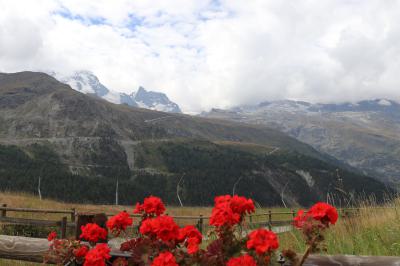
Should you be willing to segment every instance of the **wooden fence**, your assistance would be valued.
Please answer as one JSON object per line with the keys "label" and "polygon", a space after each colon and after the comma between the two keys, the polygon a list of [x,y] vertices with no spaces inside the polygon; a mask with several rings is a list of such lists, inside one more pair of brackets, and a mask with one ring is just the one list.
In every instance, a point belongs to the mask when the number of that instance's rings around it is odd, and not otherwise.
{"label": "wooden fence", "polygon": [[[97,217],[93,214],[79,213],[76,209],[64,210],[40,209],[18,208],[9,207],[3,203],[0,208],[0,223],[16,225],[28,225],[46,227],[59,227],[61,232],[61,237],[66,238],[68,229],[75,232],[75,237],[79,236],[78,232],[81,224],[89,217]],[[44,254],[47,250],[49,244],[47,239],[0,235],[0,258],[41,262]],[[400,265],[400,258],[392,257],[377,257],[343,256],[311,256],[305,265]],[[270,210],[266,212],[251,215],[246,218],[247,225],[254,228],[259,227],[267,227],[271,229],[281,226],[290,225],[294,216],[297,214],[296,210],[284,212],[274,212]],[[172,216],[179,225],[192,224],[196,224],[199,229],[202,233],[207,229],[209,216],[198,215],[200,216]],[[56,214],[65,215],[60,220],[56,221],[22,218],[9,216],[12,213],[25,213]],[[339,209],[340,216],[345,217],[356,214],[361,209],[357,208],[348,208],[346,209]],[[112,253],[113,257],[126,256],[130,254],[121,253],[117,247],[113,247]],[[104,219],[115,214],[111,213],[106,215],[99,215]],[[376,264],[377,260],[384,264]],[[356,262],[358,264],[351,264]]]}
{"label": "wooden fence", "polygon": [[[60,236],[64,239],[67,235],[68,228],[71,231],[76,230],[76,220],[80,213],[74,208],[67,210],[45,209],[19,208],[9,207],[3,203],[0,207],[0,223],[15,225],[26,225],[42,227],[60,227]],[[286,226],[291,224],[298,210],[275,212],[270,210],[265,212],[250,215],[246,217],[247,224],[250,228],[265,227],[271,230],[275,227]],[[195,224],[201,233],[204,233],[208,227],[210,216],[198,215],[200,216],[172,216],[178,225],[182,226],[188,224]],[[10,213],[28,213],[51,214],[56,214],[65,215],[59,220],[35,219],[20,218],[11,216]],[[338,209],[340,216],[345,217],[353,214],[360,210],[360,208],[347,208],[345,209]],[[115,215],[117,213],[108,213],[107,216]],[[133,216],[140,217],[140,215],[131,215]],[[380,209],[384,207],[379,207]]]}

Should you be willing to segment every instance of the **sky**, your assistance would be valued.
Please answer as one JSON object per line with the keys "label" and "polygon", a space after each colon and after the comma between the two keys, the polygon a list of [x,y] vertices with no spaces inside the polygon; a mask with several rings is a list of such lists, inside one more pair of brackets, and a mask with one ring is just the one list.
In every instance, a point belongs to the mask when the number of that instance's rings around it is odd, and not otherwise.
{"label": "sky", "polygon": [[67,74],[79,70],[90,70],[111,90],[129,93],[136,90],[140,85],[149,90],[164,92],[186,112],[194,113],[213,108],[225,108],[245,104],[254,104],[264,101],[288,99],[316,102],[337,102],[384,98],[400,101],[400,1],[384,0],[216,0],[209,1],[195,0],[165,0],[159,1],[129,0],[0,0],[0,72],[35,71],[54,71]]}

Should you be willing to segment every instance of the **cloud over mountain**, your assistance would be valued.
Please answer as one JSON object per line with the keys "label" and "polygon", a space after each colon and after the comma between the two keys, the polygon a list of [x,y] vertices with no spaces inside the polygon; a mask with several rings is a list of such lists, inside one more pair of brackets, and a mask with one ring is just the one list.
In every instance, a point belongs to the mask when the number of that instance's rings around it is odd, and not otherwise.
{"label": "cloud over mountain", "polygon": [[151,1],[92,1],[62,0],[14,1],[0,0],[0,71],[7,72],[26,70],[51,70],[68,73],[86,68],[97,74],[107,87],[113,90],[128,93],[140,85],[151,88],[160,88],[187,112],[195,112],[213,107],[225,107],[286,98],[311,101],[354,101],[371,98],[386,98],[400,100],[400,82],[398,75],[400,68],[400,2],[396,1],[364,0],[344,1],[247,1],[190,1],[184,0],[158,1],[156,5]]}

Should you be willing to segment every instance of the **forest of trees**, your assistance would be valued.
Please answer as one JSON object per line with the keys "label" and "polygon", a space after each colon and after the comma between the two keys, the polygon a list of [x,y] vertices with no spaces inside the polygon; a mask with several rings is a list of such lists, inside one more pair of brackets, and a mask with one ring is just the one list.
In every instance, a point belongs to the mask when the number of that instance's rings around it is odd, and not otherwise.
{"label": "forest of trees", "polygon": [[[127,176],[126,167],[115,167],[114,171],[108,170],[101,176],[83,176],[70,173],[68,165],[63,164],[61,159],[47,146],[33,145],[22,148],[14,146],[0,146],[0,188],[9,191],[22,191],[37,194],[40,177],[40,190],[43,197],[72,202],[114,204],[117,178],[119,182],[119,204],[134,204],[150,194],[160,196],[169,204],[178,205],[177,190],[184,205],[211,205],[215,195],[232,194],[235,186],[235,193],[250,197],[262,205],[282,205],[281,191],[277,191],[276,186],[285,187],[287,194],[300,205],[308,205],[325,196],[328,189],[335,187],[348,191],[359,193],[375,193],[380,200],[386,192],[380,183],[364,176],[340,169],[340,181],[337,177],[338,172],[335,167],[324,162],[295,153],[282,152],[271,155],[248,152],[204,141],[173,142],[158,143],[150,148],[142,147],[136,155],[136,169]],[[314,187],[309,187],[304,179],[295,173],[297,169],[304,169],[314,177]]]}

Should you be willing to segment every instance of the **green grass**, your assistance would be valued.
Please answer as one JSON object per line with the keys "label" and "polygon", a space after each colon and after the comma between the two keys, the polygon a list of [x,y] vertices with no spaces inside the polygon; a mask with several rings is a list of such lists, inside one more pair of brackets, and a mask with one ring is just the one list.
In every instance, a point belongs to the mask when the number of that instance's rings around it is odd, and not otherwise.
{"label": "green grass", "polygon": [[[389,209],[373,209],[366,207],[359,211],[357,216],[346,218],[340,218],[336,225],[330,228],[326,235],[325,246],[328,254],[366,255],[377,256],[400,256],[400,201],[396,201],[395,208]],[[290,248],[301,253],[306,249],[300,233],[296,230],[293,231],[286,233],[280,235],[280,239],[281,247]]]}

